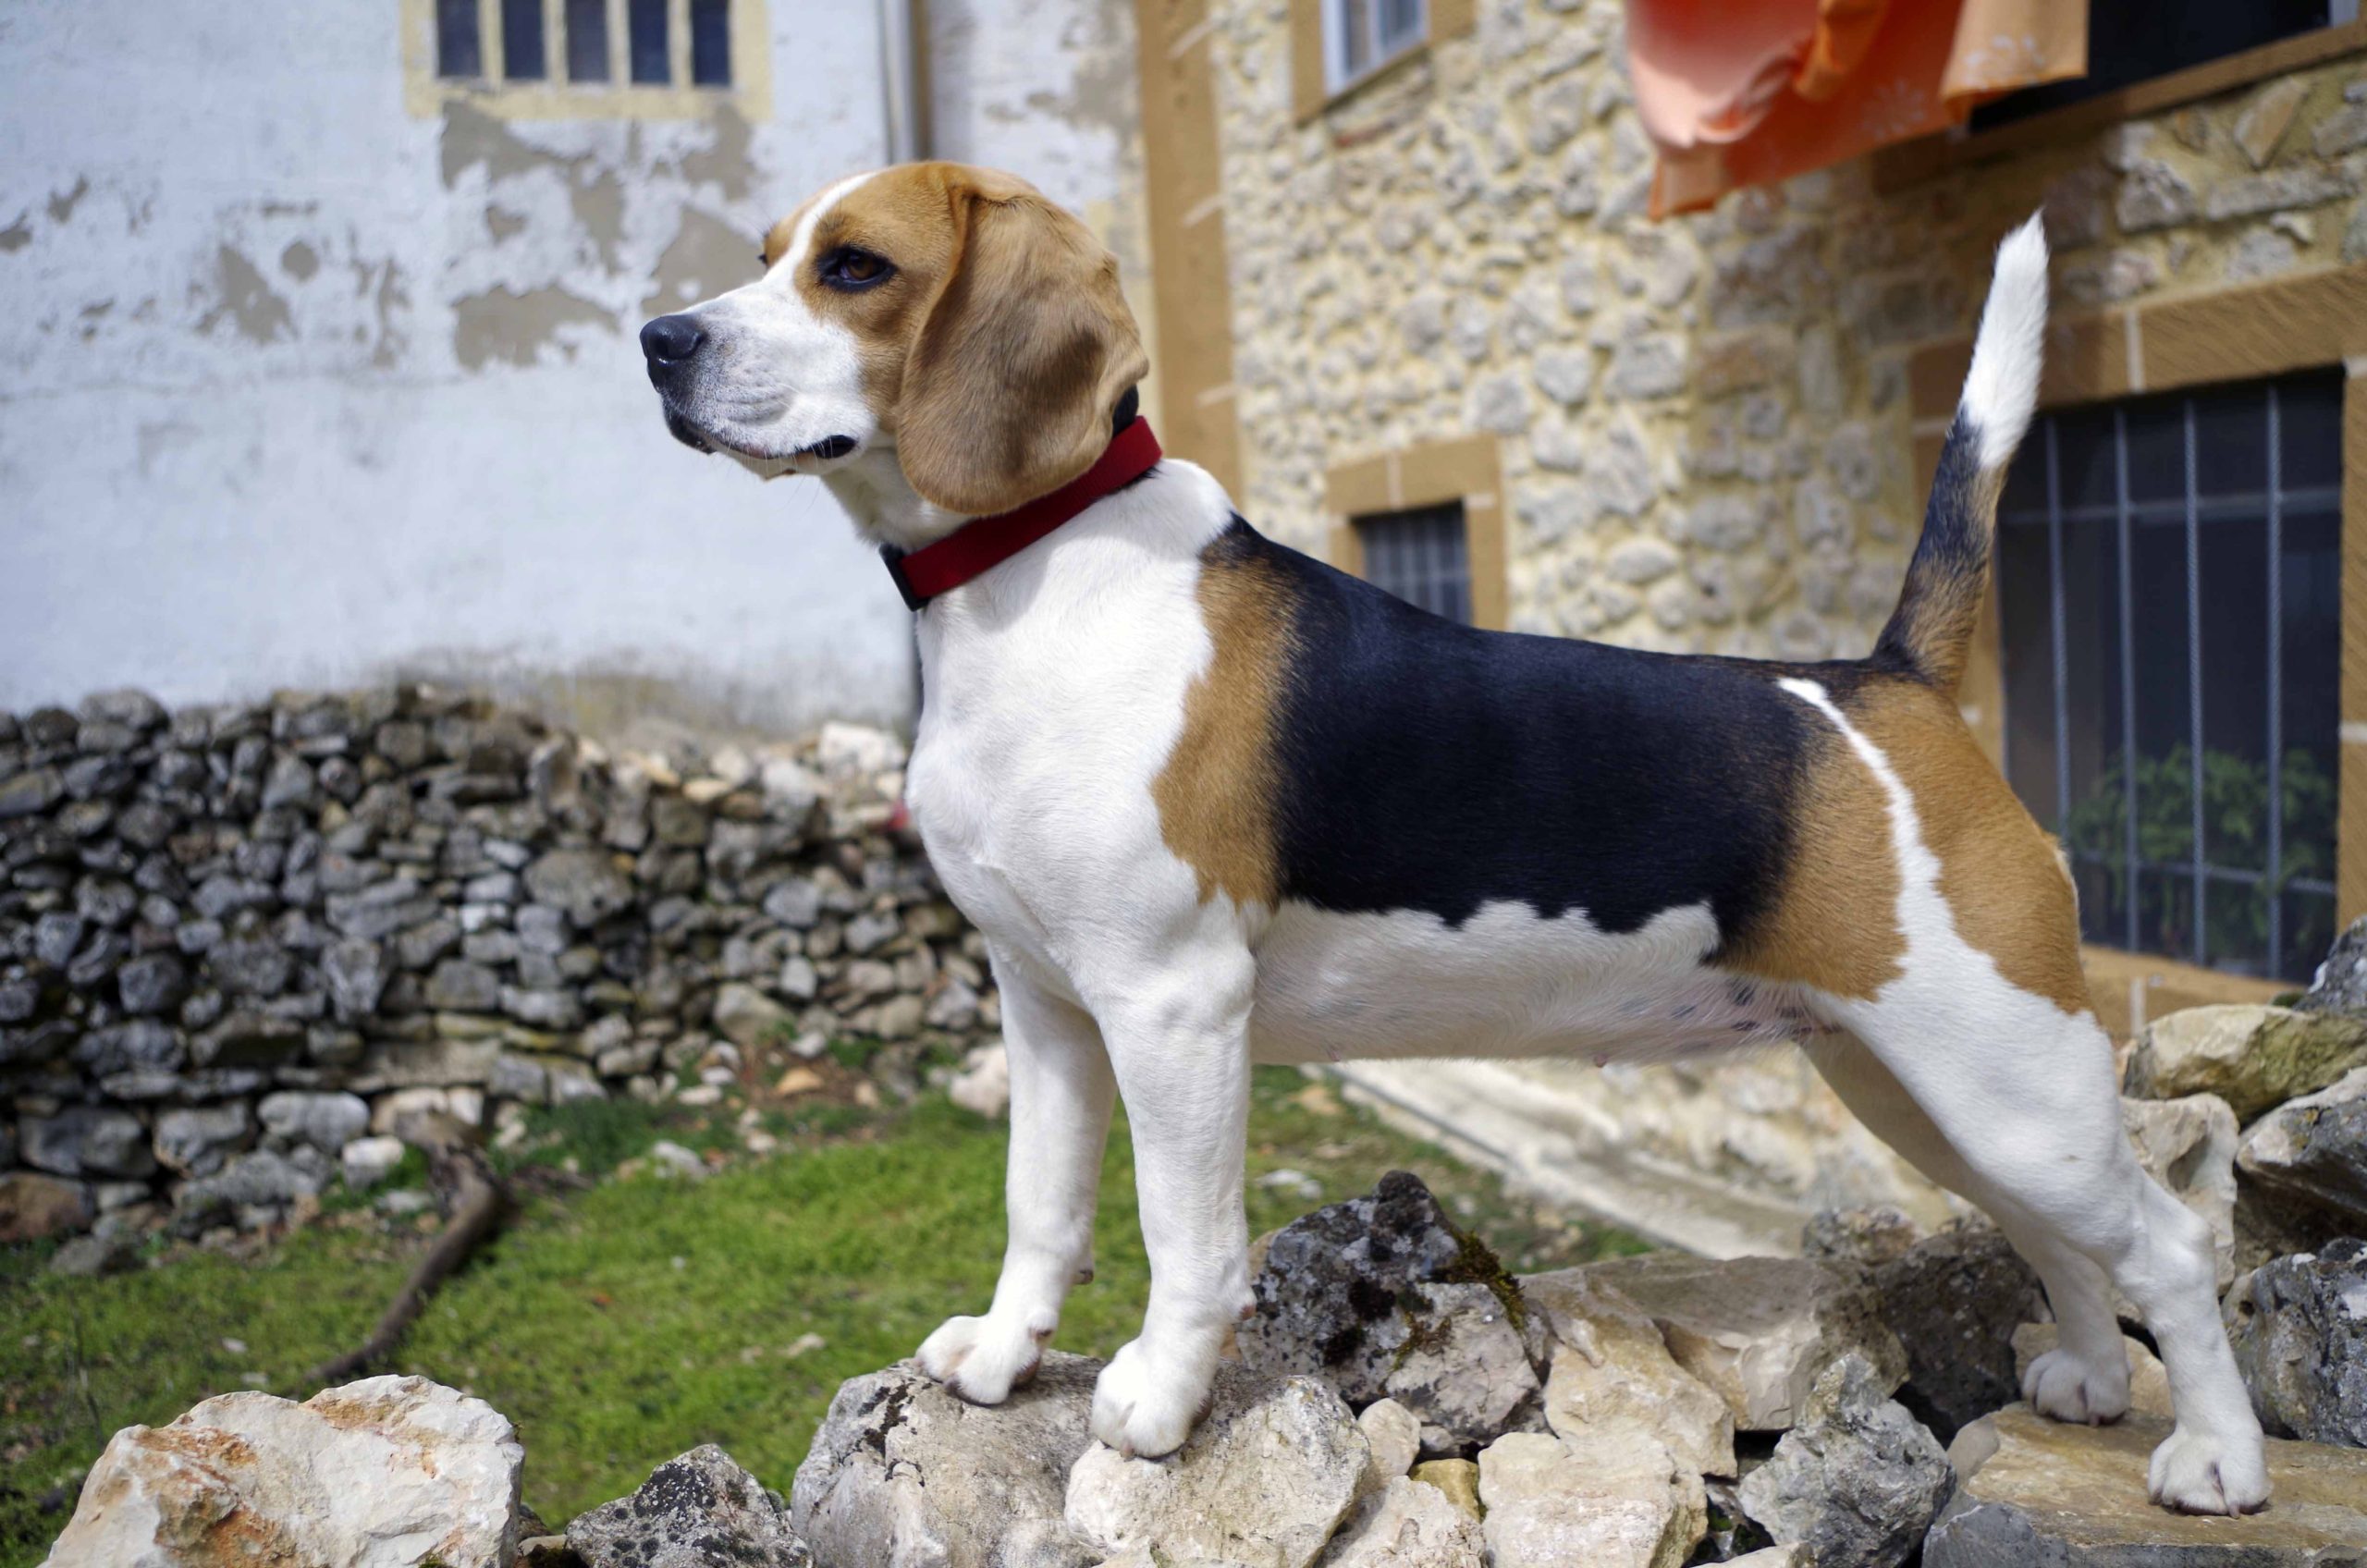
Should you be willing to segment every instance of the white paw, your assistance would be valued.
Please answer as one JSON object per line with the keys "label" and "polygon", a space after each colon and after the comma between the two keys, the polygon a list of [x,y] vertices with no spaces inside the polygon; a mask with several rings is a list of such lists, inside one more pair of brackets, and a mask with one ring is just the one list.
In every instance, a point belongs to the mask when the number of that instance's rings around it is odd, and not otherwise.
{"label": "white paw", "polygon": [[946,1321],[926,1340],[916,1354],[922,1370],[957,1397],[974,1404],[1000,1404],[1014,1387],[1024,1386],[1038,1370],[1043,1341],[1050,1336],[1053,1325],[1043,1321],[1040,1327],[1021,1316],[1000,1317],[990,1314],[986,1317],[955,1317]]}
{"label": "white paw", "polygon": [[2179,1512],[2207,1514],[2250,1513],[2265,1506],[2270,1492],[2262,1441],[2257,1433],[2246,1432],[2226,1438],[2180,1426],[2152,1453],[2149,1473],[2149,1495],[2153,1501]]}
{"label": "white paw", "polygon": [[2130,1405],[2129,1377],[2125,1354],[2116,1347],[2113,1360],[2096,1366],[2070,1350],[2057,1347],[2034,1358],[2021,1381],[2023,1396],[2035,1411],[2054,1420],[2074,1424],[2106,1425],[2126,1415]]}
{"label": "white paw", "polygon": [[1210,1371],[1180,1366],[1145,1350],[1139,1339],[1122,1347],[1097,1380],[1092,1415],[1092,1434],[1125,1457],[1158,1458],[1181,1447],[1207,1408],[1210,1396]]}

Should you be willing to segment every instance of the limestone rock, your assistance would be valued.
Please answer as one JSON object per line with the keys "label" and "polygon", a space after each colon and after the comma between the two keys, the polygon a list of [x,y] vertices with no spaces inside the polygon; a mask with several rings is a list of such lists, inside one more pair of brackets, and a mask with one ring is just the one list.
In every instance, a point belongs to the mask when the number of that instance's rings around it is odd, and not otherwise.
{"label": "limestone rock", "polygon": [[171,1108],[157,1114],[153,1145],[157,1158],[169,1170],[187,1176],[201,1177],[216,1173],[230,1157],[252,1143],[256,1120],[244,1102],[232,1102],[216,1106]]}
{"label": "limestone rock", "polygon": [[1318,1568],[1484,1568],[1486,1545],[1481,1525],[1437,1488],[1399,1476],[1368,1496],[1354,1509],[1318,1561]]}
{"label": "limestone rock", "polygon": [[963,1071],[948,1084],[948,1096],[953,1104],[987,1120],[999,1120],[1007,1112],[1010,1097],[1010,1073],[1006,1047],[998,1043],[975,1047],[965,1060]]}
{"label": "limestone rock", "polygon": [[1210,1411],[1180,1451],[1164,1460],[1128,1459],[1099,1442],[1088,1448],[1071,1471],[1065,1506],[1066,1524],[1084,1545],[1110,1557],[1147,1547],[1157,1560],[1220,1559],[1265,1568],[1304,1568],[1315,1560],[1359,1496],[1369,1457],[1368,1443],[1337,1394],[1314,1378],[1268,1378],[1234,1363],[1221,1363],[1217,1371]]}
{"label": "limestone rock", "polygon": [[1730,1476],[1735,1474],[1735,1417],[1724,1398],[1676,1363],[1654,1321],[1609,1285],[1593,1280],[1582,1267],[1524,1279],[1524,1292],[1556,1341],[1544,1390],[1543,1413],[1551,1430],[1575,1442],[1659,1440],[1693,1473]]}
{"label": "limestone rock", "polygon": [[1894,1205],[1818,1211],[1803,1228],[1801,1251],[1804,1256],[1821,1261],[1837,1261],[1876,1266],[1896,1260],[1924,1237],[1912,1219]]}
{"label": "limestone rock", "polygon": [[1853,1350],[1890,1390],[1906,1376],[1908,1363],[1897,1338],[1885,1327],[1874,1294],[1845,1272],[1809,1260],[1753,1257],[1711,1261],[1675,1253],[1660,1253],[1586,1266],[1589,1280],[1612,1287],[1653,1319],[1676,1363],[1724,1399],[1737,1429],[1771,1431],[1793,1426],[1823,1367]]}
{"label": "limestone rock", "polygon": [[2149,1503],[2146,1490],[2150,1453],[2170,1433],[2169,1422],[2137,1416],[2100,1428],[2054,1423],[2017,1404],[1968,1427],[1949,1452],[1958,1473],[1957,1491],[1924,1542],[1924,1568],[2069,1568],[2075,1564],[2109,1564],[2113,1568],[2193,1568],[2200,1564],[2268,1568],[2332,1568],[2367,1551],[2367,1452],[2271,1439],[2266,1446],[2273,1502],[2267,1511],[2239,1519],[2178,1514]]}
{"label": "limestone rock", "polygon": [[2325,1089],[2287,1102],[2261,1119],[2243,1136],[2237,1162],[2244,1174],[2273,1193],[2337,1212],[2355,1229],[2367,1229],[2367,1067],[2353,1069]]}
{"label": "limestone rock", "polygon": [[2198,1093],[2215,1094],[2226,1101],[2239,1122],[2247,1122],[2275,1106],[2328,1085],[2351,1069],[2367,1064],[2367,1021],[2339,1013],[2248,1004],[2195,1008],[2166,1015],[2146,1026],[2130,1054],[2124,1079],[2125,1092],[2140,1098],[2166,1098]]}
{"label": "limestone rock", "polygon": [[371,1109],[365,1101],[350,1093],[283,1091],[265,1096],[256,1109],[270,1143],[276,1147],[309,1146],[333,1158],[367,1131]]}
{"label": "limestone rock", "polygon": [[2367,1449],[2367,1241],[2345,1238],[2317,1253],[2276,1259],[2239,1280],[2225,1305],[2232,1345],[2263,1427],[2279,1435]]}
{"label": "limestone rock", "polygon": [[1501,1439],[1480,1453],[1479,1491],[1486,1512],[1483,1527],[1492,1568],[1561,1568],[1582,1563],[1590,1568],[1678,1568],[1700,1537],[1705,1519],[1695,1514],[1677,1488],[1664,1448],[1637,1452],[1625,1468],[1581,1462],[1559,1439],[1518,1432]]}
{"label": "limestone rock", "polygon": [[[2296,1004],[2297,1011],[2340,1015],[2367,1021],[2367,915],[2356,920],[2337,937],[2313,977],[2312,985]],[[2346,112],[2361,131],[2367,131],[2367,115],[2355,106]]]}
{"label": "limestone rock", "polygon": [[[2131,1410],[2138,1415],[2168,1418],[2174,1415],[2166,1372],[2156,1354],[2140,1341],[2124,1335],[2123,1347],[2129,1366]],[[2020,1378],[2037,1357],[2058,1347],[2061,1339],[2058,1326],[2053,1323],[2025,1323],[2016,1329],[2012,1338],[2017,1379]]]}
{"label": "limestone rock", "polygon": [[577,926],[587,927],[632,904],[634,890],[631,877],[619,868],[612,857],[596,850],[558,849],[545,853],[526,867],[523,880],[535,901],[560,908]]}
{"label": "limestone rock", "polygon": [[2224,1292],[2234,1277],[2235,1163],[2238,1144],[2236,1117],[2226,1102],[2208,1093],[2166,1099],[2123,1099],[2123,1122],[2145,1170],[2208,1224],[2214,1237],[2217,1273],[2216,1289]]}
{"label": "limestone rock", "polygon": [[1517,1300],[1517,1288],[1485,1247],[1451,1222],[1419,1178],[1398,1170],[1385,1175],[1370,1194],[1317,1209],[1274,1233],[1252,1282],[1257,1310],[1236,1336],[1245,1365],[1271,1376],[1306,1375],[1322,1378],[1354,1407],[1391,1395],[1390,1376],[1417,1324],[1403,1305],[1424,1284],[1478,1284],[1499,1292],[1499,1301]]}
{"label": "limestone rock", "polygon": [[792,1014],[754,987],[741,982],[725,985],[717,995],[713,1015],[714,1027],[744,1050],[753,1049],[768,1040],[791,1022]]}
{"label": "limestone rock", "polygon": [[708,1443],[659,1465],[635,1492],[578,1516],[566,1529],[566,1543],[587,1568],[704,1568],[726,1562],[744,1568],[812,1568],[814,1557],[791,1527],[787,1505],[717,1446]]}
{"label": "limestone rock", "polygon": [[1421,1427],[1418,1418],[1395,1400],[1382,1399],[1357,1414],[1357,1424],[1365,1433],[1370,1452],[1369,1476],[1373,1485],[1405,1476],[1418,1458]]}
{"label": "limestone rock", "polygon": [[2019,1325],[2049,1317],[2038,1276],[1993,1227],[1971,1226],[1944,1232],[1918,1244],[1897,1260],[1872,1272],[1883,1317],[1906,1348],[1909,1371],[1897,1398],[1944,1440],[1964,1424],[2014,1401],[2020,1394],[2012,1341]]}
{"label": "limestone rock", "polygon": [[1799,1544],[1818,1568],[1894,1568],[1911,1554],[1954,1488],[1954,1477],[1940,1444],[1899,1403],[1884,1397],[1885,1384],[1870,1364],[1854,1353],[1830,1365],[1821,1375],[1799,1423],[1779,1441],[1773,1457],[1744,1478],[1739,1490],[1745,1512],[1780,1543]]}
{"label": "limestone rock", "polygon": [[301,1404],[255,1391],[209,1398],[166,1427],[129,1427],[117,1433],[84,1482],[76,1512],[48,1558],[48,1568],[184,1568],[263,1562],[301,1563],[307,1568],[509,1568],[517,1542],[521,1449],[509,1422],[483,1402],[421,1378],[385,1376],[326,1390]]}
{"label": "limestone rock", "polygon": [[62,1176],[87,1175],[131,1179],[145,1177],[156,1169],[148,1133],[135,1116],[117,1109],[71,1105],[51,1116],[25,1116],[20,1122],[21,1158],[30,1165]]}
{"label": "limestone rock", "polygon": [[0,1243],[12,1243],[43,1239],[80,1230],[90,1224],[93,1212],[92,1194],[85,1183],[31,1171],[16,1170],[0,1173]]}
{"label": "limestone rock", "polygon": [[1061,1520],[1070,1469],[1091,1443],[1088,1423],[1098,1362],[1048,1350],[1036,1378],[993,1409],[965,1404],[906,1362],[842,1384],[791,1487],[791,1523],[824,1564],[942,1564],[946,1568],[1084,1568],[1098,1558],[1073,1540]]}
{"label": "limestone rock", "polygon": [[1410,1475],[1411,1479],[1436,1488],[1458,1508],[1476,1521],[1481,1517],[1483,1511],[1478,1493],[1478,1467],[1474,1461],[1461,1459],[1425,1461],[1415,1465]]}
{"label": "limestone rock", "polygon": [[1516,1323],[1502,1299],[1488,1285],[1473,1283],[1426,1283],[1415,1285],[1398,1305],[1408,1333],[1385,1380],[1387,1394],[1419,1418],[1421,1452],[1425,1457],[1452,1457],[1506,1430],[1532,1428],[1540,1424],[1539,1381],[1525,1339],[1526,1311]]}

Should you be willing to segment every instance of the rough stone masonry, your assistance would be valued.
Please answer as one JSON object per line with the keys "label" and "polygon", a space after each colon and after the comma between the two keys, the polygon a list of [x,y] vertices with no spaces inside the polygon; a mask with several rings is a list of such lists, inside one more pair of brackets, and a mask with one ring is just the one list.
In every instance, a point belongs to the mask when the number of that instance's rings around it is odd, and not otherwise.
{"label": "rough stone masonry", "polygon": [[192,1233],[279,1219],[340,1170],[360,1185],[400,1158],[390,1133],[419,1111],[489,1124],[509,1105],[677,1093],[677,1079],[737,1072],[760,1043],[790,1040],[810,1056],[839,1035],[966,1041],[999,1022],[981,943],[938,890],[912,834],[893,826],[903,750],[885,732],[835,724],[800,745],[719,748],[703,758],[617,754],[480,699],[416,686],[167,711],[135,691],[0,719],[0,1241],[75,1230],[101,1216]]}

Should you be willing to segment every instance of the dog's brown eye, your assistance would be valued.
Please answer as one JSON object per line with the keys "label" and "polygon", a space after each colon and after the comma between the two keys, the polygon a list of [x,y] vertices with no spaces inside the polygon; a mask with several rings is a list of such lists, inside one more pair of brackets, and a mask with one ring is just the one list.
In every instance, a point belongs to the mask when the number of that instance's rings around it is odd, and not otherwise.
{"label": "dog's brown eye", "polygon": [[826,254],[821,260],[818,269],[820,279],[825,285],[842,291],[856,291],[876,286],[893,275],[894,268],[884,257],[852,247],[840,247]]}

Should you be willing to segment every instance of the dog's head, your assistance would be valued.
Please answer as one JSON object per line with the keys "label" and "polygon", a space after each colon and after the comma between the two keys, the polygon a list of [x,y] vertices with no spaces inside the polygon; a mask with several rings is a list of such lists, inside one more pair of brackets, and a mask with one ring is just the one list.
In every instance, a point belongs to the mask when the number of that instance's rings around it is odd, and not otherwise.
{"label": "dog's head", "polygon": [[1115,261],[1081,222],[1014,176],[957,165],[930,163],[897,166],[832,184],[773,227],[762,245],[763,276],[754,282],[644,326],[640,339],[671,432],[696,449],[729,453],[759,475],[825,474],[889,451],[916,495],[946,512],[972,517],[1007,510],[1084,472],[1108,442],[1112,406],[1147,368],[1135,325],[1120,292]]}

